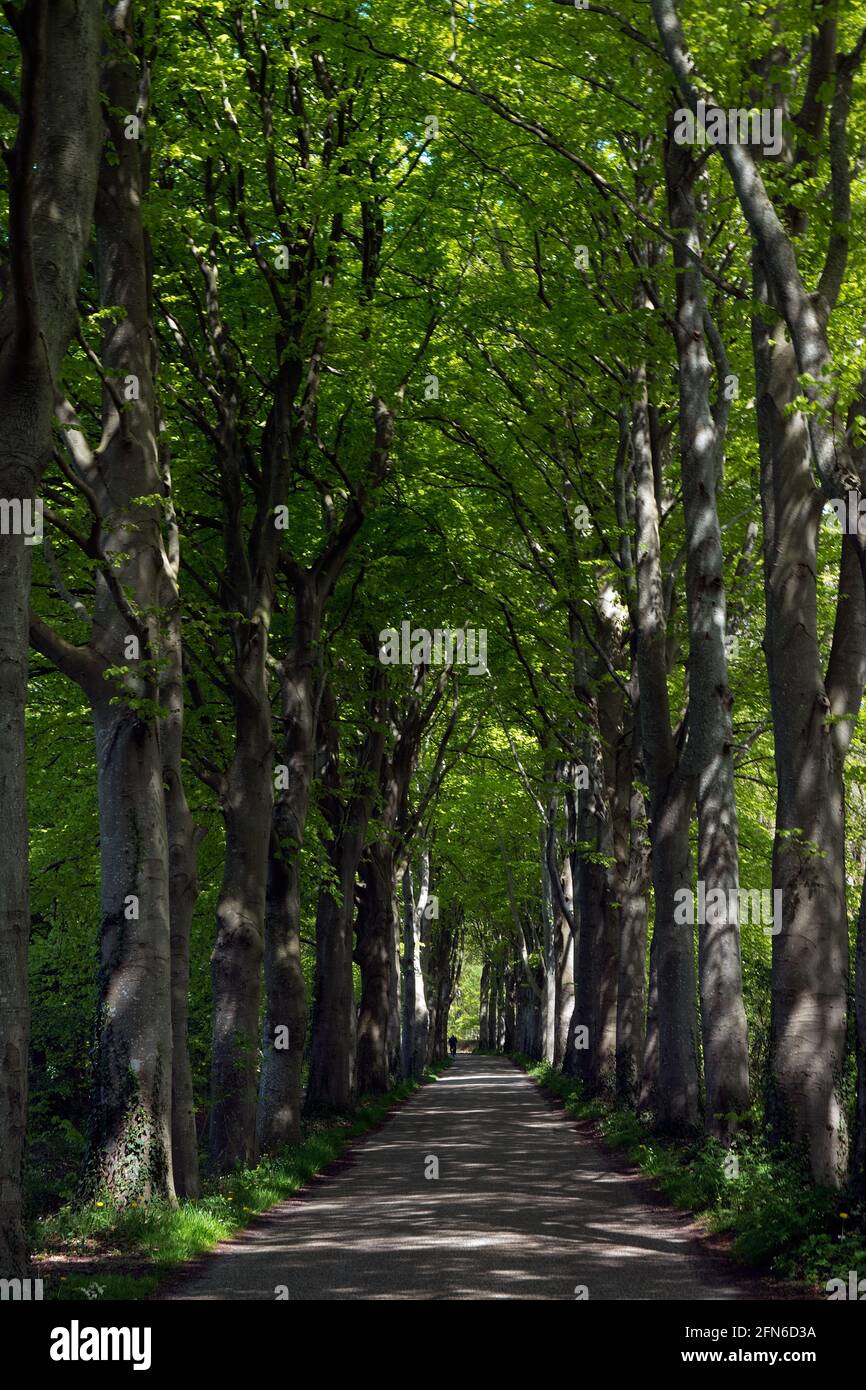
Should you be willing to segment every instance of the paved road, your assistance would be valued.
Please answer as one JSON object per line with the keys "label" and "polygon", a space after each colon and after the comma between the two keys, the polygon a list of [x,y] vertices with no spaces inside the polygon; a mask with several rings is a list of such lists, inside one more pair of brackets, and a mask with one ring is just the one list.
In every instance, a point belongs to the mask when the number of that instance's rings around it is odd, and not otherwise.
{"label": "paved road", "polygon": [[[439,1081],[423,1088],[381,1128],[358,1143],[349,1161],[273,1210],[251,1230],[219,1247],[191,1277],[172,1288],[171,1299],[274,1300],[277,1286],[286,1286],[290,1300],[389,1299],[575,1299],[577,1286],[585,1286],[589,1299],[712,1300],[774,1296],[701,1245],[688,1218],[648,1196],[646,1183],[627,1172],[552,1108],[532,1081],[505,1059],[460,1056]],[[439,1160],[439,1179],[425,1178],[431,1156]]]}

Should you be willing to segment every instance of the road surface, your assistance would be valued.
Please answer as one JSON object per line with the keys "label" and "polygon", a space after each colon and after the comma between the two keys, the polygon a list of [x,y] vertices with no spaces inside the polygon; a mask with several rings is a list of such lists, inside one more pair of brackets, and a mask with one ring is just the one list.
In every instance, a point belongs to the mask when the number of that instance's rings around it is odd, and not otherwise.
{"label": "road surface", "polygon": [[708,1249],[690,1218],[653,1196],[646,1181],[626,1170],[552,1106],[530,1079],[503,1058],[460,1056],[438,1081],[422,1088],[381,1127],[363,1138],[331,1172],[313,1180],[304,1192],[272,1209],[249,1230],[221,1246],[164,1296],[187,1300],[472,1299],[704,1300],[772,1298],[775,1292]]}

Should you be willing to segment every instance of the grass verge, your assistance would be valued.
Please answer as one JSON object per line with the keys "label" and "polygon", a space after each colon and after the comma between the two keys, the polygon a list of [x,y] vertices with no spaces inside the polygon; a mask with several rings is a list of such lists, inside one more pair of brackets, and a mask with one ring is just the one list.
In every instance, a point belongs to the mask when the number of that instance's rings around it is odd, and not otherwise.
{"label": "grass verge", "polygon": [[394,1106],[408,1098],[423,1083],[435,1081],[450,1061],[430,1067],[421,1082],[403,1082],[387,1094],[362,1098],[352,1116],[340,1121],[306,1121],[301,1145],[287,1147],[252,1168],[204,1181],[201,1199],[171,1205],[163,1202],[117,1208],[103,1202],[84,1206],[69,1205],[32,1223],[29,1236],[35,1276],[44,1280],[46,1300],[136,1300],[154,1294],[162,1280],[183,1263],[206,1252],[247,1225],[262,1212],[299,1191],[310,1178],[338,1158],[350,1143],[383,1121]]}
{"label": "grass verge", "polygon": [[744,1129],[730,1150],[706,1136],[690,1143],[662,1139],[652,1133],[647,1122],[626,1108],[586,1097],[580,1082],[517,1053],[513,1058],[544,1090],[562,1100],[569,1114],[592,1123],[596,1135],[612,1148],[620,1151],[643,1173],[651,1178],[676,1206],[694,1213],[710,1231],[731,1236],[733,1255],[745,1263],[785,1278],[822,1286],[826,1293],[829,1280],[842,1279],[847,1286],[849,1270],[866,1275],[866,1206],[849,1195],[813,1185],[799,1156],[792,1151],[770,1152],[764,1135]]}

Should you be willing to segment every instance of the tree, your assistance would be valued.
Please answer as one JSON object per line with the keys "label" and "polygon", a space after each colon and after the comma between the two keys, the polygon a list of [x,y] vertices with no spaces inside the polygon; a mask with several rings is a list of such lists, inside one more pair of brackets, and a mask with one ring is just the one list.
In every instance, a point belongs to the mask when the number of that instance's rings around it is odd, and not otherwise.
{"label": "tree", "polygon": [[[34,499],[49,460],[56,377],[75,324],[78,279],[90,234],[102,132],[99,99],[100,6],[97,2],[48,4],[35,1],[6,12],[21,54],[20,100],[10,99],[18,117],[15,143],[8,157],[10,234],[8,272],[0,312],[0,500],[8,516],[33,516]],[[25,1266],[21,1210],[21,1178],[27,1105],[27,1051],[29,1031],[27,960],[29,926],[28,829],[26,806],[24,728],[32,535],[5,522],[0,573],[0,658],[5,674],[0,691],[0,777],[6,810],[0,881],[0,991],[4,1000],[0,1029],[0,1274],[18,1276]]]}

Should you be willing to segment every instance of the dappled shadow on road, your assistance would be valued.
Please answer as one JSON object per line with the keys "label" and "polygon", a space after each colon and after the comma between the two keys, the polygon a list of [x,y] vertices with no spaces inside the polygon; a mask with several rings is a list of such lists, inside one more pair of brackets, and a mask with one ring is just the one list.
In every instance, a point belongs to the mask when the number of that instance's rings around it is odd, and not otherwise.
{"label": "dappled shadow on road", "polygon": [[201,1299],[469,1299],[575,1299],[700,1300],[769,1297],[720,1260],[702,1254],[688,1218],[648,1199],[644,1182],[619,1168],[551,1109],[535,1085],[503,1059],[460,1057],[440,1081],[421,1090],[389,1123],[357,1146],[350,1162],[315,1180],[303,1195],[274,1209],[258,1226],[222,1248],[174,1297]]}

